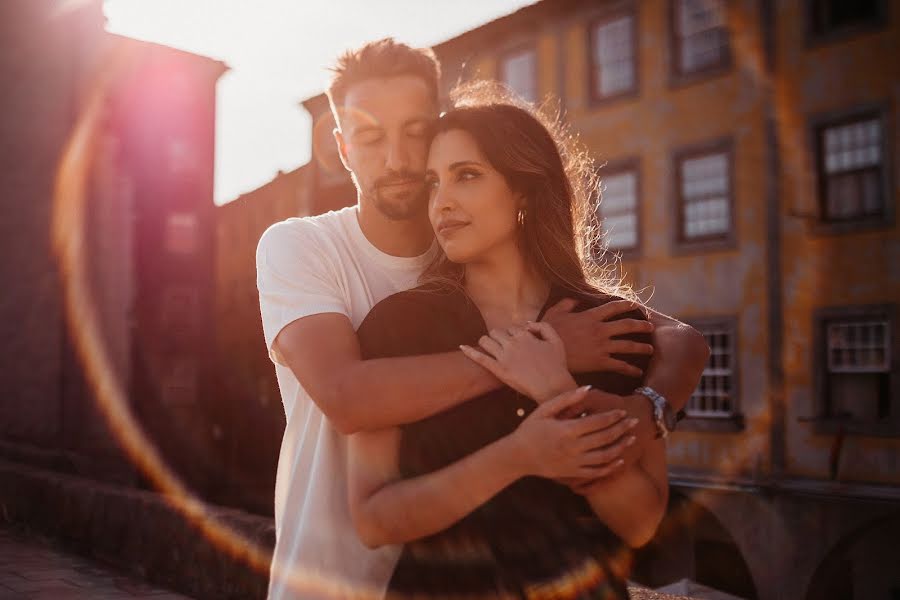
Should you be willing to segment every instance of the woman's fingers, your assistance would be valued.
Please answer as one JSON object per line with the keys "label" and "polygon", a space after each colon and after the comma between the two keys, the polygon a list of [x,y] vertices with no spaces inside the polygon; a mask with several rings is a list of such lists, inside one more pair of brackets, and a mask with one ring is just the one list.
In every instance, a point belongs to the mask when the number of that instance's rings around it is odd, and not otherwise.
{"label": "woman's fingers", "polygon": [[582,437],[600,431],[604,431],[622,420],[628,412],[621,409],[616,409],[593,414],[588,414],[583,417],[577,417],[571,420],[571,426],[577,436]]}
{"label": "woman's fingers", "polygon": [[634,443],[633,436],[621,436],[614,442],[601,448],[588,451],[583,454],[581,464],[584,466],[603,466],[616,460],[621,458],[625,451]]}
{"label": "woman's fingers", "polygon": [[500,346],[504,348],[510,343],[511,339],[511,335],[509,331],[504,329],[492,329],[489,333],[489,337],[497,342]]}
{"label": "woman's fingers", "polygon": [[584,386],[568,391],[558,395],[542,404],[535,410],[534,414],[545,416],[555,416],[575,404],[582,400],[589,390],[591,386]]}
{"label": "woman's fingers", "polygon": [[459,347],[465,356],[474,362],[493,373],[494,375],[499,377],[499,366],[496,360],[490,356],[471,347],[466,345],[460,345]]}
{"label": "woman's fingers", "polygon": [[622,456],[628,446],[625,439],[620,439],[619,441],[605,448],[587,452],[582,455],[581,466],[586,467],[603,467],[618,460],[622,460]]}
{"label": "woman's fingers", "polygon": [[545,341],[562,343],[561,339],[553,327],[548,323],[542,321],[540,322],[530,322],[526,324],[526,328],[532,333],[537,335]]}
{"label": "woman's fingers", "polygon": [[[619,441],[623,441],[627,447],[635,443],[636,437],[630,434],[636,423],[636,419],[624,419],[618,423],[601,431],[594,432],[580,438],[584,448],[591,450],[601,449]],[[635,439],[629,442],[631,438]],[[620,439],[625,436],[624,440]]]}
{"label": "woman's fingers", "polygon": [[478,343],[482,349],[493,357],[497,357],[503,349],[500,343],[492,337],[485,335],[480,338]]}

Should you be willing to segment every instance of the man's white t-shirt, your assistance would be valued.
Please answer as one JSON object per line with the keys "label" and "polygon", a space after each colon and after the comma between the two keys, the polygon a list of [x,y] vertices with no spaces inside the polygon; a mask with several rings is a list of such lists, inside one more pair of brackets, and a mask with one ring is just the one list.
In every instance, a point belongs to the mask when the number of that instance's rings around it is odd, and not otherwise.
{"label": "man's white t-shirt", "polygon": [[291,218],[273,225],[261,236],[256,253],[257,281],[265,340],[275,367],[287,421],[278,462],[275,491],[276,542],[270,576],[269,599],[336,597],[351,595],[347,586],[383,593],[401,550],[396,546],[370,550],[361,543],[351,522],[347,493],[347,438],[336,431],[273,347],[276,336],[287,325],[300,318],[316,314],[337,313],[347,316],[356,330],[374,304],[395,293],[413,287],[434,250],[415,258],[394,257],[381,252],[366,239],[359,225],[356,206],[314,217]]}

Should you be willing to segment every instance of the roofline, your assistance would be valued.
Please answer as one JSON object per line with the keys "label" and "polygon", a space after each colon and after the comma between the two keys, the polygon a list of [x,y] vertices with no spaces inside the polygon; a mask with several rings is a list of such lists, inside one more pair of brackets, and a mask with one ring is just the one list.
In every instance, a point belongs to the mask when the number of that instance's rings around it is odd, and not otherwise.
{"label": "roofline", "polygon": [[221,60],[155,42],[144,40],[123,35],[117,33],[107,32],[108,35],[117,40],[127,43],[147,46],[167,52],[183,55],[192,59],[200,59],[217,68],[219,72],[217,78],[221,76],[231,69],[228,64]]}

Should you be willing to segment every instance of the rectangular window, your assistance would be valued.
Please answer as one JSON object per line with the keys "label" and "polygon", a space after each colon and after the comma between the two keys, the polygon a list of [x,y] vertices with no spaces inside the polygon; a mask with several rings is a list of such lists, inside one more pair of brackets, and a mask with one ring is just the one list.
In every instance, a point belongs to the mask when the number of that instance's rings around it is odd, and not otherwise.
{"label": "rectangular window", "polygon": [[636,36],[634,15],[624,15],[591,25],[590,36],[591,92],[594,99],[601,99],[630,92],[636,89]]}
{"label": "rectangular window", "polygon": [[730,321],[720,321],[694,325],[704,336],[710,348],[710,357],[697,388],[689,400],[685,410],[688,417],[716,418],[734,417],[737,411],[735,324]]}
{"label": "rectangular window", "polygon": [[817,158],[819,173],[819,198],[821,219],[827,223],[879,219],[884,216],[885,206],[883,139],[883,122],[879,115],[870,114],[821,125],[816,129]]}
{"label": "rectangular window", "polygon": [[499,72],[501,81],[528,102],[534,102],[538,99],[537,82],[537,55],[534,48],[524,48],[506,54],[501,60]]}
{"label": "rectangular window", "polygon": [[729,33],[727,28],[725,0],[675,0],[674,9],[674,43],[675,57],[674,64],[676,73],[680,75],[688,75],[725,66],[730,62]]}
{"label": "rectangular window", "polygon": [[829,36],[833,34],[842,34],[883,25],[886,21],[886,2],[882,0],[808,0],[810,31],[814,37]]}
{"label": "rectangular window", "polygon": [[689,242],[727,239],[730,235],[732,226],[731,158],[729,150],[715,150],[698,152],[682,153],[677,160],[678,212],[679,242]]}
{"label": "rectangular window", "polygon": [[630,167],[602,174],[601,179],[601,197],[597,207],[599,220],[603,234],[603,240],[607,248],[614,251],[632,250],[637,247],[639,239],[638,196],[638,172],[636,168]]}
{"label": "rectangular window", "polygon": [[891,418],[890,393],[891,355],[891,325],[886,315],[871,315],[854,317],[837,317],[823,320],[826,357],[825,416],[829,418],[847,419],[858,422],[871,423],[883,422]]}

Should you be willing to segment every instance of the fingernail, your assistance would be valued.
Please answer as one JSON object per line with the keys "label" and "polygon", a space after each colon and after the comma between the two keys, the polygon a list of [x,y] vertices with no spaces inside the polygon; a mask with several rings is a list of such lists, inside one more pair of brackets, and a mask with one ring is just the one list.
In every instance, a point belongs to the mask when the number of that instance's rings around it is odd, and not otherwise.
{"label": "fingernail", "polygon": [[618,467],[623,465],[624,464],[624,460],[620,459],[616,461],[615,466]]}
{"label": "fingernail", "polygon": [[633,428],[638,424],[639,420],[638,418],[634,418],[629,419],[628,424],[628,428]]}
{"label": "fingernail", "polygon": [[579,388],[578,389],[579,392],[584,393],[590,390],[593,387],[590,385],[586,385]]}
{"label": "fingernail", "polygon": [[624,417],[627,413],[625,410],[620,409],[615,411],[615,416],[620,419]]}
{"label": "fingernail", "polygon": [[626,446],[630,446],[634,444],[636,440],[636,436],[632,436],[628,438],[626,442]]}

